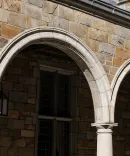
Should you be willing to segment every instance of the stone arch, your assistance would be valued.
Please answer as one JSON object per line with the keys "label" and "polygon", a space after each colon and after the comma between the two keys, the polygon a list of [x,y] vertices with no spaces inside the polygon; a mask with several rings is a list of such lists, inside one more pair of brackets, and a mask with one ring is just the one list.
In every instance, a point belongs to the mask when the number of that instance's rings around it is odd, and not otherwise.
{"label": "stone arch", "polygon": [[109,123],[109,105],[111,92],[107,76],[102,66],[99,61],[91,50],[86,46],[75,36],[64,30],[56,28],[43,27],[37,27],[39,28],[35,28],[27,30],[15,37],[3,48],[0,54],[0,78],[2,77],[3,73],[7,66],[10,61],[17,55],[20,50],[32,44],[40,43],[47,44],[51,46],[53,46],[61,50],[71,57],[78,65],[87,79],[92,95],[94,107],[95,117],[95,122],[98,123]]}
{"label": "stone arch", "polygon": [[112,91],[110,106],[110,122],[114,123],[115,106],[116,102],[117,94],[120,86],[123,80],[130,71],[130,59],[127,60],[127,61],[123,63],[123,64],[118,70],[115,76],[114,77],[114,78],[111,85]]}

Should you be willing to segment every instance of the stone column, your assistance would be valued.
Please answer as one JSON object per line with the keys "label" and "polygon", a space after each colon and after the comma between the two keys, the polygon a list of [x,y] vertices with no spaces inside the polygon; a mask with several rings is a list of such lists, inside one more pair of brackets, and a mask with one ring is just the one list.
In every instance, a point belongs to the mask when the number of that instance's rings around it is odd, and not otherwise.
{"label": "stone column", "polygon": [[103,124],[105,125],[99,124],[92,124],[92,126],[96,126],[97,130],[97,156],[113,156],[113,151],[112,136],[112,130],[113,126],[117,126],[117,124]]}

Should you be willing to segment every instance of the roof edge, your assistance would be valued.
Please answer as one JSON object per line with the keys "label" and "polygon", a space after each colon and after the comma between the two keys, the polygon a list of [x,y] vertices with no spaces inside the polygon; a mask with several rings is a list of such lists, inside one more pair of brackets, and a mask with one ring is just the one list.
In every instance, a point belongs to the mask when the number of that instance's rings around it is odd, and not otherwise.
{"label": "roof edge", "polygon": [[90,14],[97,17],[105,20],[115,24],[120,25],[127,28],[130,28],[130,12],[127,11],[110,4],[99,0],[47,0],[50,1],[55,2],[63,5],[74,9],[77,10]]}

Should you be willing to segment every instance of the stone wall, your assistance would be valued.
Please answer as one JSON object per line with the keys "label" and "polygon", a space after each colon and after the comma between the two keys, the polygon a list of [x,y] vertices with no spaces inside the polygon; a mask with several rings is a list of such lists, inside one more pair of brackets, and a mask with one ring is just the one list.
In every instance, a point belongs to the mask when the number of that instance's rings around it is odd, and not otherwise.
{"label": "stone wall", "polygon": [[73,139],[73,145],[75,145],[73,151],[73,155],[85,156],[83,155],[91,156],[95,155],[96,151],[96,135],[95,128],[92,129],[91,125],[94,121],[94,115],[93,104],[88,84],[85,79],[82,73],[77,66],[72,60],[68,60],[59,59],[55,57],[51,58],[43,55],[32,53],[33,49],[28,48],[30,49],[26,49],[15,57],[10,63],[5,72],[2,81],[4,93],[9,97],[8,117],[0,117],[0,156],[36,156],[35,152],[36,146],[36,127],[38,112],[37,107],[38,103],[38,99],[39,86],[38,88],[39,80],[39,70],[40,72],[39,62],[47,62],[47,60],[53,64],[59,64],[60,67],[63,66],[73,67],[76,71],[76,74],[72,77],[73,81],[72,88],[76,91],[73,96],[76,104],[73,109],[77,112],[74,118],[74,124],[72,132],[74,136]]}
{"label": "stone wall", "polygon": [[119,7],[125,10],[130,11],[130,4],[128,0],[127,2],[120,4]]}
{"label": "stone wall", "polygon": [[48,26],[61,28],[70,32],[74,34],[78,37],[87,45],[93,50],[99,59],[107,73],[108,77],[111,82],[117,70],[124,62],[126,60],[130,57],[130,30],[122,27],[100,19],[66,7],[44,0],[0,0],[0,39],[0,48],[7,44],[8,41],[18,34],[29,28],[40,26]]}

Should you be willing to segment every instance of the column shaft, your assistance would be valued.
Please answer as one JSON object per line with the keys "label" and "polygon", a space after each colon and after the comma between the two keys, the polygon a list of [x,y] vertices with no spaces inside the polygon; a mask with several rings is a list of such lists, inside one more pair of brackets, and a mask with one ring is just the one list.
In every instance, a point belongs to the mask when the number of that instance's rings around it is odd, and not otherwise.
{"label": "column shaft", "polygon": [[113,156],[112,140],[112,130],[110,129],[98,129],[97,132],[97,156]]}

